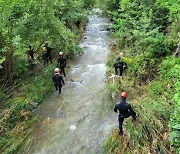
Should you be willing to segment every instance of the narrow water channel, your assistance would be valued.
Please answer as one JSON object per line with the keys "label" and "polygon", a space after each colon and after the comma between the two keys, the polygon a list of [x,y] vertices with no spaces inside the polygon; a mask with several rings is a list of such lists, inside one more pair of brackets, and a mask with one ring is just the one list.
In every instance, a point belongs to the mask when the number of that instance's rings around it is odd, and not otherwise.
{"label": "narrow water channel", "polygon": [[108,19],[100,17],[97,15],[90,15],[89,20],[84,37],[80,45],[84,52],[82,56],[77,58],[73,63],[71,68],[65,79],[66,85],[62,89],[62,94],[55,93],[47,100],[42,104],[38,111],[40,118],[39,123],[35,127],[33,133],[33,140],[28,153],[49,154],[89,154],[102,153],[102,144],[114,127],[117,127],[117,115],[111,111],[107,111],[106,106],[108,102],[107,94],[105,86],[106,72],[106,63],[109,52],[109,44],[111,43],[111,39],[109,38],[107,28],[110,23]]}

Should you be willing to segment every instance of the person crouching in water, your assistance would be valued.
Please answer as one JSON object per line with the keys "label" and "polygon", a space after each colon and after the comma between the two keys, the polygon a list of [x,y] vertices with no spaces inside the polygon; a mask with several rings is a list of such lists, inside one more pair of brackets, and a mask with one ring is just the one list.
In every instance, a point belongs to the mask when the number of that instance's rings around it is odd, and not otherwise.
{"label": "person crouching in water", "polygon": [[59,52],[58,65],[59,69],[60,68],[62,74],[63,72],[64,77],[66,77],[65,71],[66,63],[66,58],[64,56],[63,52]]}
{"label": "person crouching in water", "polygon": [[122,92],[120,102],[115,105],[114,112],[118,113],[117,112],[119,109],[119,114],[118,118],[119,124],[119,135],[123,135],[123,129],[122,127],[124,119],[129,117],[132,116],[134,121],[135,121],[138,116],[137,116],[135,112],[132,108],[130,104],[126,102],[126,99],[128,95],[126,92]]}
{"label": "person crouching in water", "polygon": [[60,73],[60,69],[59,68],[55,68],[54,73],[55,71],[55,73],[52,78],[53,81],[55,86],[57,92],[58,91],[60,95],[61,93],[62,84],[65,85],[64,81]]}

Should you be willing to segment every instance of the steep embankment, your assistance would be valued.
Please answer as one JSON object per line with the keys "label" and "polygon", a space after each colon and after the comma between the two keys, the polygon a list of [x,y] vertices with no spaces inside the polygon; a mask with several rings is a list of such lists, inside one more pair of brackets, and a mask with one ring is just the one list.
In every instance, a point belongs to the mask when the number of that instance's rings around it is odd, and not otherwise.
{"label": "steep embankment", "polygon": [[[125,136],[119,136],[117,128],[113,131],[109,138],[104,144],[104,153],[132,153],[136,151],[138,153],[155,153],[160,152],[169,153],[173,153],[169,141],[169,130],[168,123],[169,125],[170,116],[174,109],[171,101],[167,101],[167,98],[171,92],[171,89],[169,89],[164,92],[163,86],[166,86],[166,83],[162,84],[160,80],[154,80],[148,84],[141,83],[141,85],[139,85],[136,78],[129,77],[128,72],[122,79],[118,77],[114,77],[114,84],[112,79],[109,79],[107,86],[109,91],[114,95],[119,95],[119,93],[123,91],[128,91],[129,95],[128,99],[136,112],[139,114],[139,118],[133,123],[131,118],[125,120],[124,126],[125,132]],[[108,74],[114,73],[113,69],[108,70]],[[112,106],[114,106],[115,99],[112,99]],[[163,93],[163,97],[159,97],[162,95]]]}

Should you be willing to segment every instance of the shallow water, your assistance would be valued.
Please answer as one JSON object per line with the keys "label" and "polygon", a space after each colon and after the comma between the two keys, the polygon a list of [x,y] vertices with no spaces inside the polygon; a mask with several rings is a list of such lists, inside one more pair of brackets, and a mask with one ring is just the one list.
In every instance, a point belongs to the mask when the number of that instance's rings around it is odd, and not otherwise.
{"label": "shallow water", "polygon": [[71,68],[65,79],[66,85],[62,89],[62,94],[60,95],[55,92],[50,98],[46,100],[36,112],[39,114],[40,118],[39,122],[34,126],[33,137],[33,141],[27,153],[50,154],[71,154],[78,153],[87,154],[102,153],[102,144],[114,127],[117,127],[117,115],[111,111],[107,111],[106,107],[108,102],[108,95],[105,88],[106,70],[106,63],[109,52],[109,44],[113,41],[109,38],[107,28],[110,23],[108,19],[100,17],[96,15],[91,15],[84,36],[80,45],[84,52],[82,56],[78,57],[73,63]]}

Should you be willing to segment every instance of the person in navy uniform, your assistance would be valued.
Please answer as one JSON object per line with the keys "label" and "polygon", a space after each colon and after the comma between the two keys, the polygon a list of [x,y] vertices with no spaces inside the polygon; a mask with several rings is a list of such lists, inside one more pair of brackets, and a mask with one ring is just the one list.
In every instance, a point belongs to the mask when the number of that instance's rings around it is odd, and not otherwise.
{"label": "person in navy uniform", "polygon": [[55,73],[52,78],[52,80],[53,80],[56,91],[60,92],[58,93],[61,94],[61,92],[62,85],[65,85],[64,81],[60,73],[60,69],[59,68],[55,68],[54,73],[55,71]]}
{"label": "person in navy uniform", "polygon": [[116,75],[118,75],[118,72],[119,74],[122,78],[123,73],[127,68],[127,64],[128,63],[124,62],[123,58],[123,54],[122,51],[119,55],[119,56],[116,60],[114,64],[115,72]]}
{"label": "person in navy uniform", "polygon": [[66,64],[66,58],[64,56],[63,52],[59,52],[58,65],[58,67],[63,75],[64,75],[65,78],[66,76],[65,70]]}
{"label": "person in navy uniform", "polygon": [[123,129],[122,127],[124,119],[129,117],[132,116],[134,121],[136,120],[137,116],[135,112],[132,108],[130,104],[126,102],[126,99],[128,95],[127,92],[122,92],[120,102],[116,104],[114,108],[114,112],[116,112],[116,114],[119,110],[118,122],[119,120],[119,135],[123,135]]}

